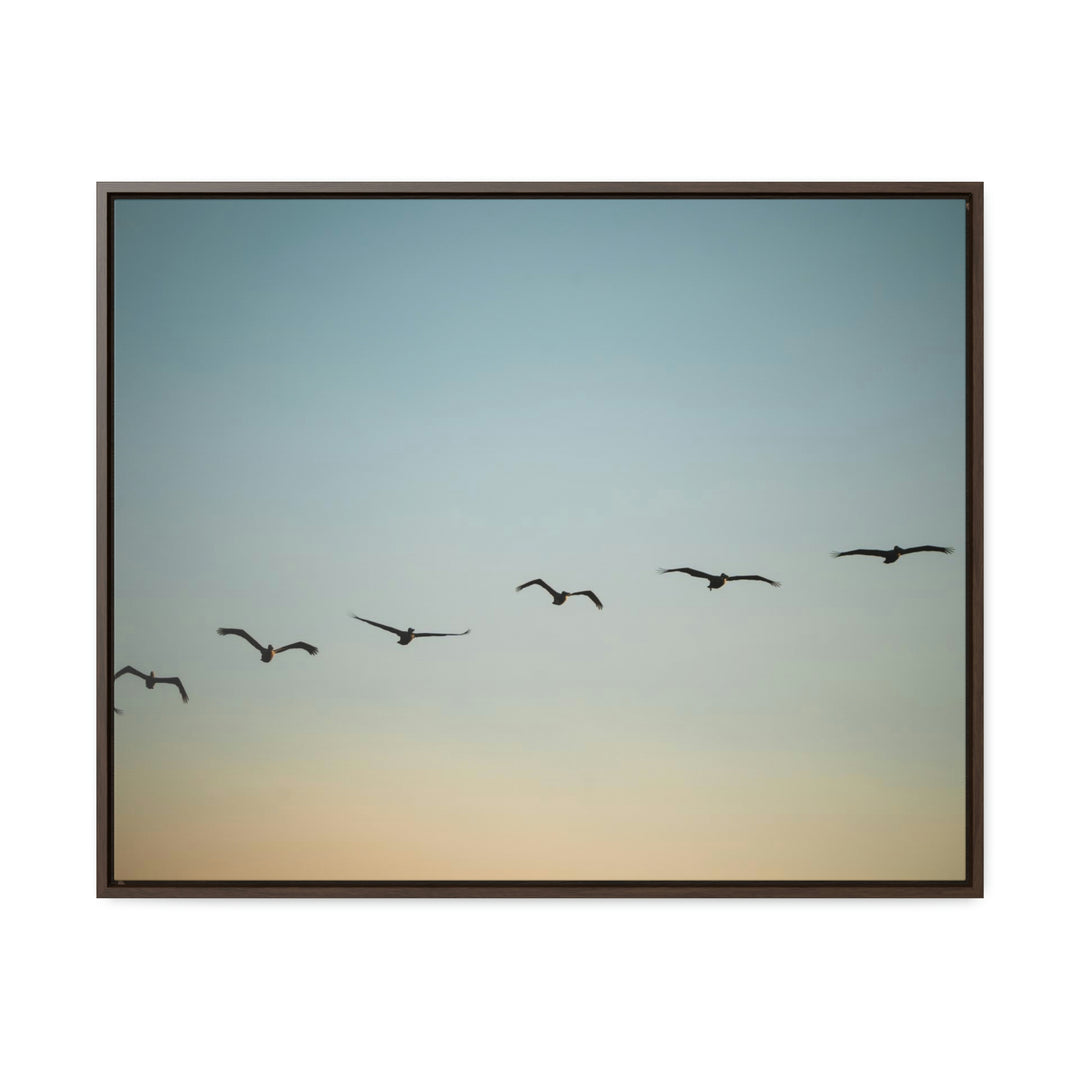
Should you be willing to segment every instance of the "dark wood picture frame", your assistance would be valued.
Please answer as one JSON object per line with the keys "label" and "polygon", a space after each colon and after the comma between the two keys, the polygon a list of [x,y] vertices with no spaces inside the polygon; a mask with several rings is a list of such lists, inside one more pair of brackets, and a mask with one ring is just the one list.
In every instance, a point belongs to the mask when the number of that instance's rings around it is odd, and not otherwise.
{"label": "dark wood picture frame", "polygon": [[[983,896],[983,185],[977,182],[764,183],[101,183],[97,187],[97,662],[97,896],[103,897],[971,897]],[[117,198],[224,197],[236,198],[596,198],[958,198],[966,201],[966,574],[966,875],[958,881],[310,881],[118,881],[113,874],[113,474],[113,205]]]}

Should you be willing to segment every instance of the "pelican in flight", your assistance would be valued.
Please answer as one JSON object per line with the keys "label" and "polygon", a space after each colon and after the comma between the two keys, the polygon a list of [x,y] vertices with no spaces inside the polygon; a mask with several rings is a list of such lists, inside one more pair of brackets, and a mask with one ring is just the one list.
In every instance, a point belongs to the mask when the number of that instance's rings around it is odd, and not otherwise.
{"label": "pelican in flight", "polygon": [[464,636],[470,633],[468,629],[464,632],[450,633],[416,632],[412,627],[402,630],[354,615],[350,617],[397,635],[399,639],[397,643],[401,645],[407,645],[417,638],[452,636]]}
{"label": "pelican in flight", "polygon": [[918,552],[929,551],[950,554],[954,552],[954,548],[928,545],[906,548],[902,548],[898,545],[889,550],[867,549],[854,549],[847,551],[832,552],[832,557],[836,558],[853,555],[861,555],[879,557],[883,559],[885,564],[891,564],[897,562],[902,555]]}
{"label": "pelican in flight", "polygon": [[244,630],[237,628],[218,628],[217,632],[219,636],[233,635],[242,637],[261,653],[260,658],[263,663],[269,663],[276,655],[292,649],[301,649],[313,656],[318,653],[318,649],[309,643],[298,641],[285,646],[275,648],[271,645],[263,646]]}
{"label": "pelican in flight", "polygon": [[[158,683],[175,685],[178,689],[183,702],[187,703],[190,699],[179,677],[158,677],[152,670],[148,675],[130,666],[126,666],[114,674],[114,681],[125,674],[132,674],[143,680],[147,689],[153,689]],[[115,709],[116,713],[122,713],[120,709]]]}
{"label": "pelican in flight", "polygon": [[775,587],[779,587],[781,583],[777,581],[758,575],[729,575],[725,573],[714,575],[687,567],[666,569],[660,568],[657,572],[663,574],[674,572],[684,573],[694,577],[702,578],[708,581],[707,587],[709,591],[721,588],[729,581],[752,580],[765,582]]}
{"label": "pelican in flight", "polygon": [[515,591],[519,592],[532,585],[539,585],[551,595],[553,605],[562,606],[570,596],[584,595],[590,598],[598,610],[602,610],[603,604],[592,590],[583,590],[575,592],[557,591],[541,579],[534,579],[516,587]]}

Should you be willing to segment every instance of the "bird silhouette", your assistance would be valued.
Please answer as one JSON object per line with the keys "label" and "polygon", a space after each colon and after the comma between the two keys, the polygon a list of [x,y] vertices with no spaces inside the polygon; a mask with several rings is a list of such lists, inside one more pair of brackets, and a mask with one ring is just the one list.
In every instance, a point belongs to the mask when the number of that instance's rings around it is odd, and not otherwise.
{"label": "bird silhouette", "polygon": [[562,591],[557,591],[541,579],[534,579],[516,587],[515,591],[519,592],[532,585],[539,585],[551,595],[553,605],[559,606],[565,604],[567,597],[581,595],[589,597],[599,610],[603,610],[603,604],[592,590],[582,590],[574,592]]}
{"label": "bird silhouette", "polygon": [[[143,680],[147,689],[153,689],[158,683],[175,685],[178,689],[183,703],[190,701],[188,695],[179,677],[158,677],[152,670],[148,675],[130,666],[126,666],[115,673],[114,682],[120,677],[126,674],[132,674]],[[121,713],[120,709],[115,709],[116,713]]]}
{"label": "bird silhouette", "polygon": [[471,630],[455,633],[416,632],[412,627],[402,630],[352,614],[350,617],[397,635],[399,639],[397,643],[401,645],[409,645],[415,638],[454,636],[466,636]]}
{"label": "bird silhouette", "polygon": [[758,575],[730,575],[723,573],[715,575],[687,567],[666,569],[660,568],[657,572],[663,574],[677,572],[708,580],[708,590],[721,589],[728,581],[751,580],[765,582],[775,587],[780,587],[780,582]]}
{"label": "bird silhouette", "polygon": [[232,635],[242,637],[261,653],[260,658],[263,663],[269,663],[276,655],[292,649],[301,649],[313,656],[318,653],[318,648],[308,643],[299,641],[275,649],[272,645],[263,646],[244,630],[237,628],[223,628],[219,627],[216,632],[221,636]]}
{"label": "bird silhouette", "polygon": [[919,552],[930,551],[950,554],[954,552],[954,548],[928,545],[906,548],[902,548],[897,545],[890,550],[868,549],[854,549],[847,551],[832,552],[832,557],[836,558],[853,555],[860,555],[881,557],[886,565],[897,562],[902,555]]}

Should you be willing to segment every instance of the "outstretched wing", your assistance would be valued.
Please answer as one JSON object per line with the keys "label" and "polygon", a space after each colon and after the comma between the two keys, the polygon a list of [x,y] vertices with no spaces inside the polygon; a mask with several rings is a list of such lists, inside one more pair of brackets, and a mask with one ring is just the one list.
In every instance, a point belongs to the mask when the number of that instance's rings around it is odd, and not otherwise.
{"label": "outstretched wing", "polygon": [[597,608],[602,610],[603,604],[592,590],[583,590],[581,591],[569,593],[568,595],[583,595],[589,597],[593,602]]}
{"label": "outstretched wing", "polygon": [[114,681],[125,674],[133,674],[145,680],[148,676],[129,665],[116,672],[114,676]]}
{"label": "outstretched wing", "polygon": [[658,573],[664,574],[674,572],[684,573],[698,578],[709,579],[712,575],[698,570],[687,567],[677,568],[668,569],[658,568]]}
{"label": "outstretched wing", "polygon": [[757,575],[737,575],[727,577],[727,581],[746,580],[755,580],[765,582],[775,587],[779,587],[781,583],[763,576]]}
{"label": "outstretched wing", "polygon": [[308,643],[302,641],[298,641],[275,649],[276,654],[293,649],[301,649],[305,651],[310,655],[316,655],[318,652],[318,648]]}
{"label": "outstretched wing", "polygon": [[853,555],[860,555],[884,557],[891,553],[885,550],[869,549],[852,549],[854,550],[833,552],[831,554],[834,558]]}
{"label": "outstretched wing", "polygon": [[353,618],[389,632],[399,635],[403,634],[403,631],[387,625],[376,622],[372,620],[363,618],[358,616],[352,615]]}
{"label": "outstretched wing", "polygon": [[544,581],[541,579],[534,579],[516,587],[515,591],[519,592],[528,587],[534,585],[541,585],[553,598],[558,595],[556,591]]}
{"label": "outstretched wing", "polygon": [[414,633],[414,638],[447,636],[463,636],[469,634],[472,630],[468,630],[458,633]]}
{"label": "outstretched wing", "polygon": [[927,545],[901,549],[901,554],[929,551],[952,554],[956,550],[952,547],[947,547]]}
{"label": "outstretched wing", "polygon": [[155,682],[162,683],[174,684],[178,689],[183,702],[187,703],[189,699],[188,695],[179,677],[171,677],[167,678],[158,678]]}
{"label": "outstretched wing", "polygon": [[217,630],[218,635],[222,636],[231,635],[242,637],[260,652],[264,651],[264,647],[261,645],[249,634],[245,630],[237,628],[225,628],[219,627]]}

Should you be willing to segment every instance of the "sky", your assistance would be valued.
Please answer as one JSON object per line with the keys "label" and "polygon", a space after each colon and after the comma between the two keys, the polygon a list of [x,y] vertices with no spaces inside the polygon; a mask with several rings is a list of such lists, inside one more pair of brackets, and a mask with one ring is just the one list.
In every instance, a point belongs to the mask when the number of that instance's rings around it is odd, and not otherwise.
{"label": "sky", "polygon": [[[115,876],[122,880],[943,880],[964,878],[964,204],[962,199],[119,199],[115,202],[115,663],[182,677],[192,700],[125,676],[115,690]],[[320,653],[285,652],[267,666],[241,638],[216,636],[217,626],[242,627],[265,644],[308,640]],[[928,544],[956,547],[955,555],[913,554],[892,565],[831,550]],[[398,646],[392,636],[348,617],[352,613],[396,626],[471,634]],[[737,581],[711,593],[703,582],[658,566],[774,577],[783,587]],[[578,596],[555,608],[544,591],[514,587],[538,576],[560,589],[594,589],[605,610]]]}

